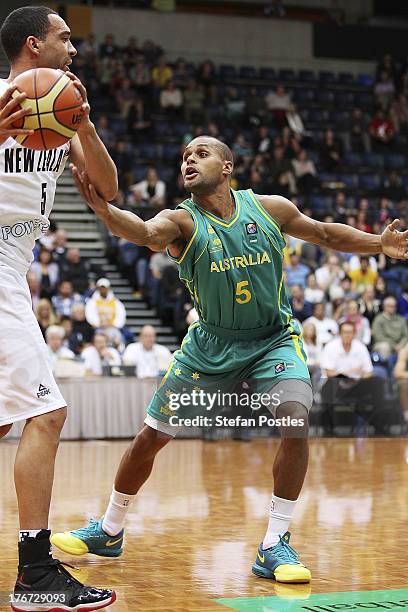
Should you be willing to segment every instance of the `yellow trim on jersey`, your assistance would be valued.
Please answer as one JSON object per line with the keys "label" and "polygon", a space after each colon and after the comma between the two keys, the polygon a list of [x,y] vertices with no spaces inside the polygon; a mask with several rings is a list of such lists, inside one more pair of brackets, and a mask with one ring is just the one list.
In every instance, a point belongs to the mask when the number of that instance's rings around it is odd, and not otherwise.
{"label": "yellow trim on jersey", "polygon": [[283,259],[283,251],[280,250],[275,244],[272,238],[268,232],[258,221],[258,224],[261,229],[267,237],[269,241],[274,248],[279,254]]}
{"label": "yellow trim on jersey", "polygon": [[297,335],[291,335],[291,337],[294,343],[296,352],[303,362],[306,363],[306,361],[301,350],[299,343],[299,339]]}
{"label": "yellow trim on jersey", "polygon": [[239,217],[240,213],[240,200],[236,196],[237,192],[231,189],[234,199],[235,204],[235,208],[236,208],[234,217],[227,223],[212,215],[206,211],[195,204],[200,211],[207,217],[213,221],[226,228],[230,227],[236,222]]}
{"label": "yellow trim on jersey", "polygon": [[193,233],[188,243],[184,248],[179,259],[175,259],[175,260],[177,264],[181,264],[183,261],[193,242],[198,231],[198,221],[193,210],[186,206],[183,206],[184,209],[191,213],[195,226],[194,232]]}
{"label": "yellow trim on jersey", "polygon": [[173,367],[175,363],[175,359],[173,358],[169,365],[167,370],[162,379],[160,383],[159,388],[164,384],[169,375],[171,370]]}
{"label": "yellow trim on jersey", "polygon": [[283,236],[279,226],[276,222],[269,214],[265,209],[257,200],[252,190],[248,190],[248,193],[256,206],[261,213],[277,230],[282,238],[283,238]]}

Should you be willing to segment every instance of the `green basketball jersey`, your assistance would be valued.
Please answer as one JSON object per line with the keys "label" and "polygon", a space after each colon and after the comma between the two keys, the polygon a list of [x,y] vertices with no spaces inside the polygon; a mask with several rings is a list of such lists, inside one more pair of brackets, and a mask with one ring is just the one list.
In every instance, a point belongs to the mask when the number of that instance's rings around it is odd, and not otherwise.
{"label": "green basketball jersey", "polygon": [[268,329],[273,333],[278,332],[289,324],[292,314],[283,281],[283,250],[285,242],[278,224],[267,212],[251,189],[232,192],[235,202],[234,216],[227,222],[202,209],[189,198],[177,206],[190,212],[194,221],[194,231],[189,241],[176,261],[178,265],[180,278],[186,285],[193,299],[201,321],[208,330],[221,335],[232,336],[234,330],[244,338],[247,329],[247,340],[253,339],[251,332]]}

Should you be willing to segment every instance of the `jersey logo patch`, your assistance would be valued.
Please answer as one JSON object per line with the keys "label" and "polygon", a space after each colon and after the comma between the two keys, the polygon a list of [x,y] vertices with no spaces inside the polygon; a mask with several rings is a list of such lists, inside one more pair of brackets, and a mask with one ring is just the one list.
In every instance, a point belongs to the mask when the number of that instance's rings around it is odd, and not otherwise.
{"label": "jersey logo patch", "polygon": [[277,374],[282,372],[285,371],[286,367],[285,363],[281,362],[282,363],[278,363],[275,367],[275,373],[277,373]]}
{"label": "jersey logo patch", "polygon": [[251,222],[251,223],[246,224],[246,231],[248,235],[258,234],[257,233],[258,231],[257,226],[255,222]]}

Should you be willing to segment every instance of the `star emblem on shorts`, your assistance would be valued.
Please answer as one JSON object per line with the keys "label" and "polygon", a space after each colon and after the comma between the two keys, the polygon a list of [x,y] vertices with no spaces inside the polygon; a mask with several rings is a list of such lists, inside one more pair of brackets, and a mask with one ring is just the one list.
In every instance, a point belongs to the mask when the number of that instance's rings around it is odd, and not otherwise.
{"label": "star emblem on shorts", "polygon": [[181,370],[180,368],[176,368],[174,372],[175,374],[175,375],[179,376],[181,374]]}
{"label": "star emblem on shorts", "polygon": [[193,372],[192,375],[193,380],[198,380],[200,377],[199,373],[197,372]]}
{"label": "star emblem on shorts", "polygon": [[192,389],[197,392],[201,391],[201,388],[198,386],[196,386]]}
{"label": "star emblem on shorts", "polygon": [[170,398],[172,396],[172,392],[171,390],[167,390],[165,394],[167,398]]}

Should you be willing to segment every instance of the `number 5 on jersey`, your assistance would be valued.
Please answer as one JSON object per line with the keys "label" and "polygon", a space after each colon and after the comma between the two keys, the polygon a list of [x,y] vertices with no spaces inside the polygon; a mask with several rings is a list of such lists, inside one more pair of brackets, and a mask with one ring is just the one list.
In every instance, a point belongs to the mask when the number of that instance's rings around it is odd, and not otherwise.
{"label": "number 5 on jersey", "polygon": [[41,184],[42,191],[41,196],[41,215],[44,215],[46,210],[47,192],[47,183],[45,182]]}
{"label": "number 5 on jersey", "polygon": [[252,296],[251,292],[247,289],[243,288],[246,287],[249,283],[249,281],[242,281],[237,283],[236,290],[236,302],[240,304],[244,304],[249,302],[251,300]]}

